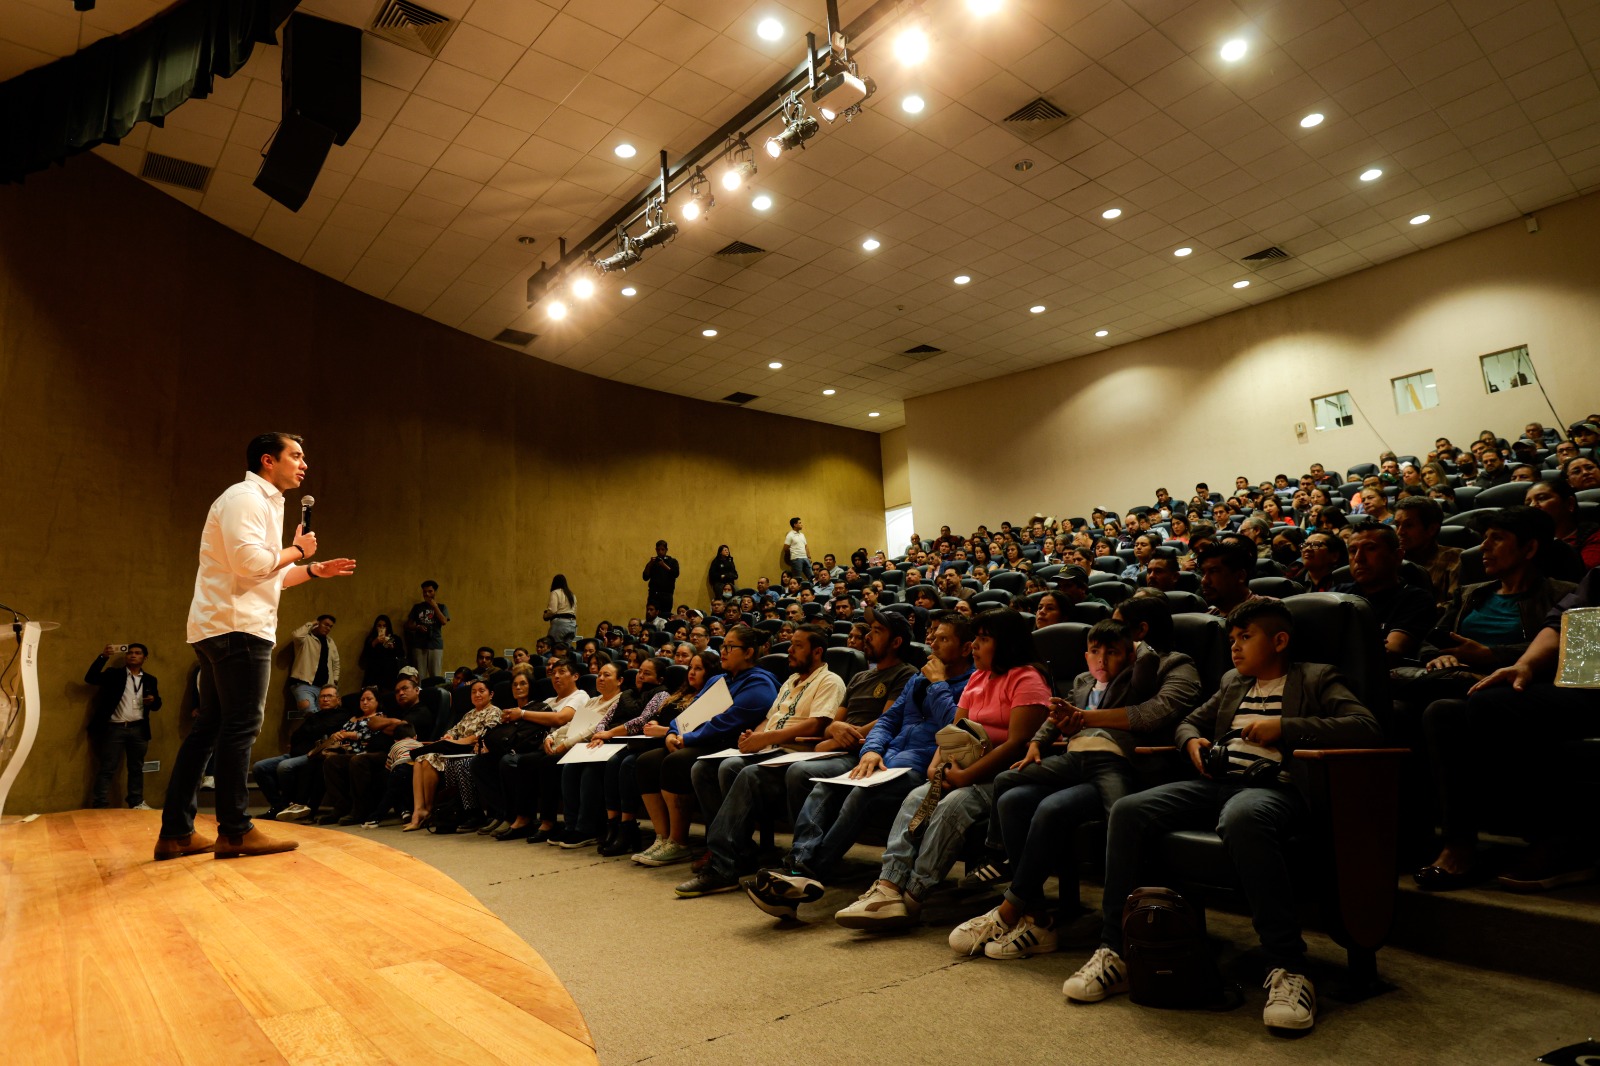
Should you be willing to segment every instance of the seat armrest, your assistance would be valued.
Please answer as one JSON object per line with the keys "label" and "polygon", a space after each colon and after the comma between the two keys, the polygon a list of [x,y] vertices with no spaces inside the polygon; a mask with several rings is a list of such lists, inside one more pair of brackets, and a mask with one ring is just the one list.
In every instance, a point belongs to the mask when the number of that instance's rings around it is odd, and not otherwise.
{"label": "seat armrest", "polygon": [[1167,745],[1165,746],[1139,746],[1134,749],[1136,755],[1156,755],[1172,753],[1179,750],[1175,745]]}
{"label": "seat armrest", "polygon": [[1292,752],[1295,761],[1302,762],[1309,787],[1313,818],[1327,837],[1331,849],[1329,873],[1336,888],[1336,907],[1343,937],[1335,937],[1347,946],[1375,951],[1385,940],[1392,924],[1395,905],[1400,778],[1405,761],[1412,757],[1410,750],[1398,748],[1362,748],[1354,749],[1303,749]]}
{"label": "seat armrest", "polygon": [[825,738],[822,736],[805,736],[793,738],[786,742],[786,746],[813,748]]}
{"label": "seat armrest", "polygon": [[1409,749],[1397,748],[1357,748],[1353,749],[1296,749],[1291,754],[1298,759],[1337,761],[1368,758],[1381,759],[1402,758],[1409,757],[1412,753]]}

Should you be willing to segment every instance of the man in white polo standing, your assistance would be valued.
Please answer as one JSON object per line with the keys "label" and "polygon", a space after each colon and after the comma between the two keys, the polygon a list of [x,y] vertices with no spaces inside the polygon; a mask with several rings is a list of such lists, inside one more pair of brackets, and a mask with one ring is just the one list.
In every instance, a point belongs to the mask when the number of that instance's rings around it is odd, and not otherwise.
{"label": "man in white polo standing", "polygon": [[[302,438],[288,433],[266,433],[252,439],[247,450],[247,471],[244,480],[229,487],[212,503],[203,528],[194,594],[186,635],[199,660],[199,708],[192,729],[179,749],[169,781],[154,859],[161,860],[208,851],[222,858],[290,851],[298,842],[269,838],[254,827],[249,816],[248,776],[251,749],[262,727],[281,590],[315,579],[350,576],[356,560],[342,558],[304,565],[317,551],[316,535],[297,526],[292,544],[281,548],[285,491],[300,486],[307,471]],[[213,749],[218,839],[210,840],[194,830],[198,787]]]}
{"label": "man in white polo standing", "polygon": [[803,531],[803,520],[799,517],[792,517],[790,521],[790,529],[784,539],[784,547],[791,568],[803,586],[813,580],[812,568],[807,541]]}

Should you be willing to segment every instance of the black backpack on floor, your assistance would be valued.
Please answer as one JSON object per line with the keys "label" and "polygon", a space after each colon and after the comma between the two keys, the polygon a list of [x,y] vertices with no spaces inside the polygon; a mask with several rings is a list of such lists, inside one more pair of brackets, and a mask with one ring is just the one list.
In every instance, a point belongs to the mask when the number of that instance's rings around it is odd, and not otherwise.
{"label": "black backpack on floor", "polygon": [[455,834],[465,819],[465,813],[458,788],[442,782],[436,797],[434,805],[428,817],[427,828],[429,832],[439,834]]}
{"label": "black backpack on floor", "polygon": [[1164,888],[1149,887],[1136,889],[1127,897],[1122,914],[1123,959],[1128,968],[1130,999],[1142,1005],[1162,1008],[1227,1010],[1243,1001],[1239,990],[1223,984],[1205,933],[1204,915],[1177,892]]}

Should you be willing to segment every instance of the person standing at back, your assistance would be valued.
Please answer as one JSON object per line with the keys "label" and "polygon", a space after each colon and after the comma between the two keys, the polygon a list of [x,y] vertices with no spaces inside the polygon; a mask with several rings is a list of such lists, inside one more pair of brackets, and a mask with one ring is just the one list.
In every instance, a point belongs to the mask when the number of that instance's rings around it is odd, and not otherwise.
{"label": "person standing at back", "polygon": [[[282,590],[316,579],[353,575],[357,562],[347,558],[309,563],[318,548],[316,535],[298,526],[290,546],[280,548],[285,490],[299,487],[308,469],[300,437],[277,432],[259,435],[248,443],[246,478],[225,490],[211,505],[202,532],[194,594],[186,634],[199,659],[199,709],[191,730],[177,753],[164,802],[161,832],[153,854],[157,861],[208,851],[222,858],[293,850],[297,842],[266,838],[250,821],[247,777],[250,751],[262,725]],[[194,831],[198,786],[215,749],[215,798],[219,837],[210,841]]]}
{"label": "person standing at back", "polygon": [[162,705],[157,679],[142,669],[148,651],[142,643],[125,645],[123,670],[108,670],[109,659],[119,650],[108,644],[86,672],[84,682],[99,687],[92,704],[89,732],[95,744],[98,767],[94,782],[92,806],[99,809],[109,806],[109,790],[119,762],[126,756],[127,770],[126,804],[131,809],[150,810],[143,796],[143,763],[150,739],[149,714],[159,711]]}
{"label": "person standing at back", "polygon": [[646,561],[642,577],[648,587],[647,606],[655,606],[658,616],[667,617],[672,615],[676,581],[680,575],[680,563],[668,554],[668,542],[662,538],[655,543],[655,554]]}
{"label": "person standing at back", "polygon": [[405,625],[408,635],[412,663],[423,677],[442,676],[444,643],[441,629],[451,621],[448,609],[437,601],[438,582],[429,578],[421,583],[422,600],[411,607]]}
{"label": "person standing at back", "polygon": [[790,530],[785,536],[783,545],[789,566],[803,585],[812,579],[812,569],[806,537],[803,532],[803,520],[799,517],[792,517],[789,522]]}
{"label": "person standing at back", "polygon": [[576,637],[576,601],[564,574],[558,573],[553,577],[550,587],[550,597],[542,617],[549,622],[548,640],[553,644],[559,641],[570,644]]}

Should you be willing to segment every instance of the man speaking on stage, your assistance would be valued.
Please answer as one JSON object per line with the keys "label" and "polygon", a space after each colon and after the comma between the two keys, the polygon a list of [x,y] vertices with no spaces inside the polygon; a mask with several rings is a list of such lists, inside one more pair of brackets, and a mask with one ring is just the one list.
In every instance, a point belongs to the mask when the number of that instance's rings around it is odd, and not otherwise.
{"label": "man speaking on stage", "polygon": [[[281,547],[285,491],[299,487],[308,470],[301,436],[269,432],[250,440],[245,478],[224,491],[211,505],[202,533],[194,595],[188,619],[187,638],[199,658],[199,712],[178,752],[169,781],[154,858],[159,861],[214,850],[217,859],[294,850],[297,841],[270,838],[255,828],[249,816],[248,774],[251,750],[262,726],[281,591],[309,580],[349,576],[355,571],[355,559],[342,558],[313,563],[318,538],[301,525],[288,548]],[[198,787],[213,748],[218,839],[213,840],[194,830]]]}

